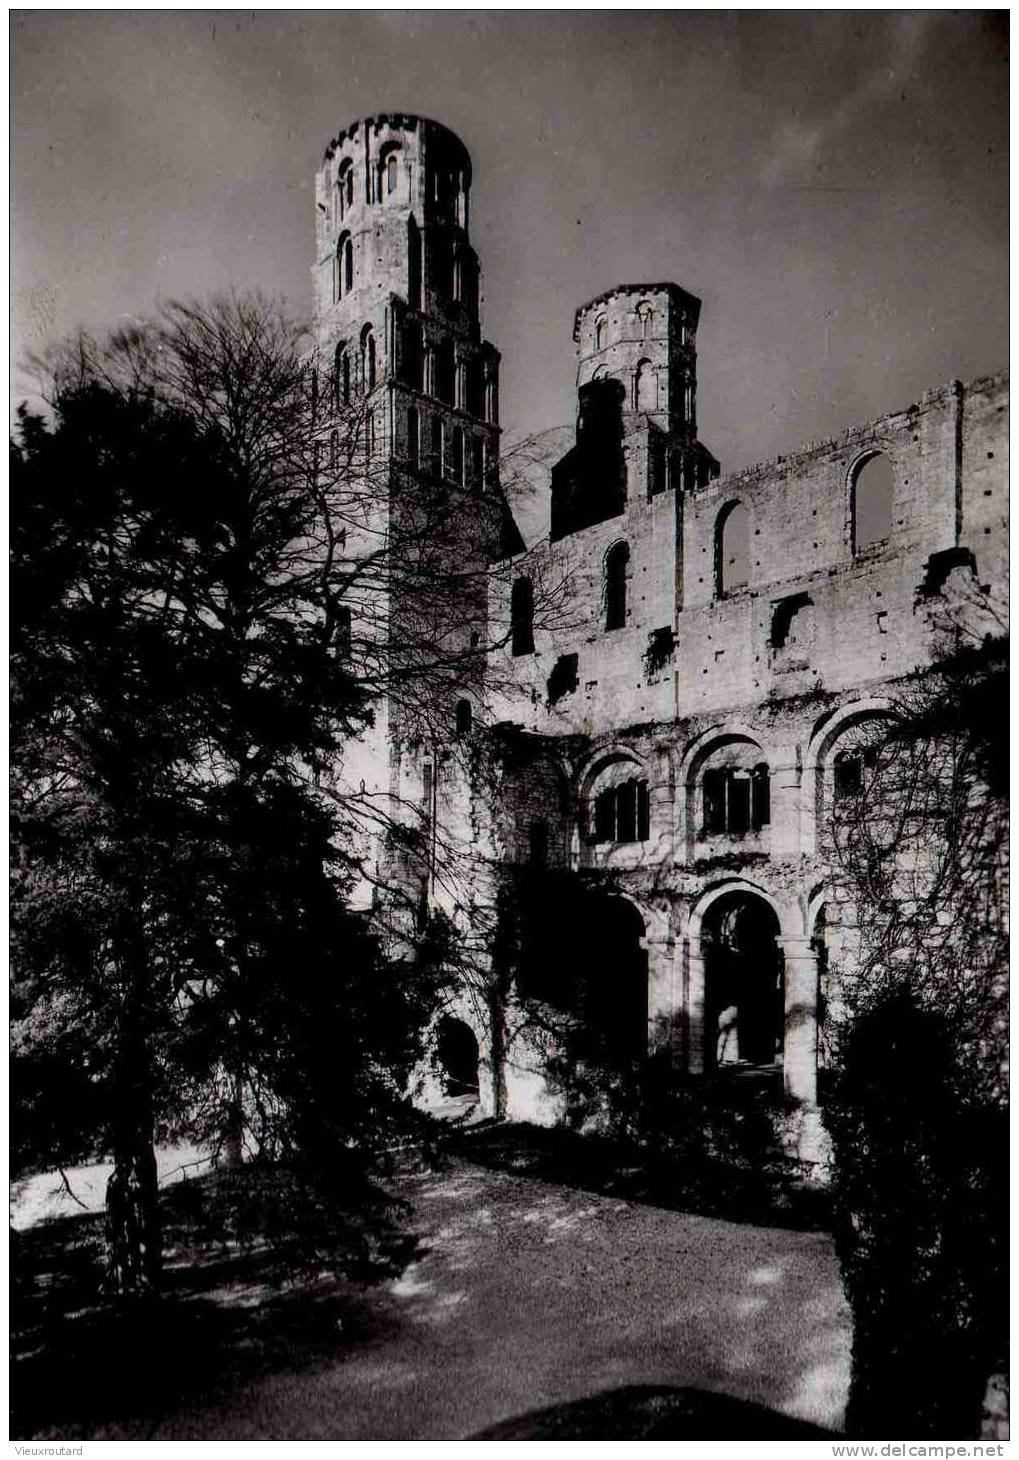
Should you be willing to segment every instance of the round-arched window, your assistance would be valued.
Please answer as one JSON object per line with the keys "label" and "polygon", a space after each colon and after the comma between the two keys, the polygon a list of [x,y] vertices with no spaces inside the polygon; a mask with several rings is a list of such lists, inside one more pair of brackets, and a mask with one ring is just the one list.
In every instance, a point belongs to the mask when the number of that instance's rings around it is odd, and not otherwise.
{"label": "round-arched window", "polygon": [[605,630],[614,630],[625,626],[627,611],[627,582],[629,570],[630,552],[627,542],[618,542],[609,549],[605,559]]}
{"label": "round-arched window", "polygon": [[715,589],[717,597],[722,597],[749,583],[749,515],[744,505],[737,501],[724,506],[716,519],[715,538]]}
{"label": "round-arched window", "polygon": [[654,412],[658,410],[658,386],[657,375],[650,360],[643,359],[638,363],[635,380],[635,403],[637,411]]}
{"label": "round-arched window", "polygon": [[854,554],[891,537],[894,478],[891,460],[883,452],[874,452],[860,459],[853,467],[849,478],[851,542]]}

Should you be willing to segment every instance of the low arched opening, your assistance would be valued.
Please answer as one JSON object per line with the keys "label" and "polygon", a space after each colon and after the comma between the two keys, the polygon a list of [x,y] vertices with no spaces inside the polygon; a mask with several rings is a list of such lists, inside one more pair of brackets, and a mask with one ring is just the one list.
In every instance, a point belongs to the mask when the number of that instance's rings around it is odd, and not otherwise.
{"label": "low arched opening", "polygon": [[480,1091],[479,1078],[480,1052],[476,1035],[467,1023],[451,1016],[445,1016],[438,1021],[435,1034],[435,1051],[445,1093],[452,1097],[472,1095],[478,1096]]}

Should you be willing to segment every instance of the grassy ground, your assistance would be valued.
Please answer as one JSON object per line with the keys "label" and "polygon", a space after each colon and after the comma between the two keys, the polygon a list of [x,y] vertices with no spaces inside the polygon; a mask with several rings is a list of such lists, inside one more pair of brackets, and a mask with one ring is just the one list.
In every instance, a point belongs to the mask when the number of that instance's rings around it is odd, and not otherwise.
{"label": "grassy ground", "polygon": [[799,1437],[805,1424],[838,1430],[848,1381],[849,1321],[829,1236],[806,1228],[733,1221],[667,1209],[640,1172],[586,1142],[567,1148],[534,1131],[483,1128],[461,1134],[442,1170],[406,1170],[394,1187],[409,1204],[403,1244],[389,1251],[388,1275],[355,1282],[323,1273],[279,1285],[268,1253],[255,1241],[245,1249],[216,1242],[188,1213],[179,1192],[171,1203],[167,1298],[128,1315],[97,1297],[98,1219],[86,1213],[35,1224],[17,1235],[13,1435],[22,1438],[206,1438],[376,1439],[559,1438]]}

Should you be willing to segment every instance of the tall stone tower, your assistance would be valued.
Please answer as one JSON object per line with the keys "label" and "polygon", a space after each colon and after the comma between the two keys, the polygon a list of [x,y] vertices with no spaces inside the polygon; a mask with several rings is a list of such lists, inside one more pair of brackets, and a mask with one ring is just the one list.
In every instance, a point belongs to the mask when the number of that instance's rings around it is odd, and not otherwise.
{"label": "tall stone tower", "polygon": [[403,469],[427,470],[461,487],[498,481],[498,352],[481,338],[479,318],[479,265],[469,237],[471,163],[465,147],[451,132],[435,122],[406,115],[381,115],[352,124],[330,143],[316,181],[317,249],[314,273],[318,354],[341,405],[360,393],[371,398],[375,446]]}
{"label": "tall stone tower", "polygon": [[702,302],[673,283],[621,285],[582,306],[575,316],[574,339],[578,347],[578,388],[582,389],[591,381],[609,377],[624,384],[624,413],[640,413],[675,440],[687,444],[696,440],[696,332]]}
{"label": "tall stone tower", "polygon": [[344,751],[344,773],[376,807],[376,825],[398,822],[421,837],[395,835],[377,868],[378,882],[407,890],[418,909],[431,903],[435,888],[435,848],[450,825],[471,822],[465,804],[470,792],[453,753],[470,732],[479,701],[487,624],[486,567],[506,520],[499,484],[498,352],[480,337],[478,260],[470,242],[471,162],[465,147],[450,131],[433,121],[389,113],[354,122],[330,142],[316,180],[315,332],[321,449],[346,451],[347,477],[365,484],[344,541],[351,566],[352,644],[366,655],[363,680],[380,684],[373,731]]}
{"label": "tall stone tower", "polygon": [[696,400],[696,335],[701,300],[672,283],[620,285],[579,308],[573,325],[577,354],[578,415],[576,447],[554,468],[552,484],[552,538],[558,538],[620,514],[632,503],[672,489],[689,491],[718,475],[720,465],[697,439]]}

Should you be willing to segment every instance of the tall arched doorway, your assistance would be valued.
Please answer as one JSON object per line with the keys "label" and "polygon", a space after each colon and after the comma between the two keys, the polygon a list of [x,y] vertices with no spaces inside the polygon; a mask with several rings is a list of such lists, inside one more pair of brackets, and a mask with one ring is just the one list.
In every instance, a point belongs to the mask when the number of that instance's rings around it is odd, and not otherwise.
{"label": "tall arched doorway", "polygon": [[628,1064],[646,1054],[648,1014],[648,967],[644,921],[634,905],[623,898],[592,892],[585,898],[578,930],[578,951],[583,971],[582,1011],[587,1026],[609,1065]]}
{"label": "tall arched doorway", "polygon": [[464,1021],[445,1015],[437,1024],[435,1034],[435,1052],[446,1094],[452,1097],[471,1096],[479,1097],[479,1073],[480,1053],[477,1039],[470,1027]]}
{"label": "tall arched doorway", "polygon": [[785,1014],[783,954],[776,938],[780,931],[778,919],[769,902],[752,893],[738,889],[719,898],[705,912],[701,933],[705,980],[705,1064],[708,1069],[735,1066],[774,1067],[783,1055]]}
{"label": "tall arched doorway", "polygon": [[619,1069],[646,1054],[648,1033],[648,960],[643,917],[629,900],[586,884],[571,873],[552,873],[534,879],[521,890],[521,933],[517,982],[518,991],[523,1000],[535,1000],[569,1017],[574,1024],[574,1047],[577,1054],[600,1064]]}

